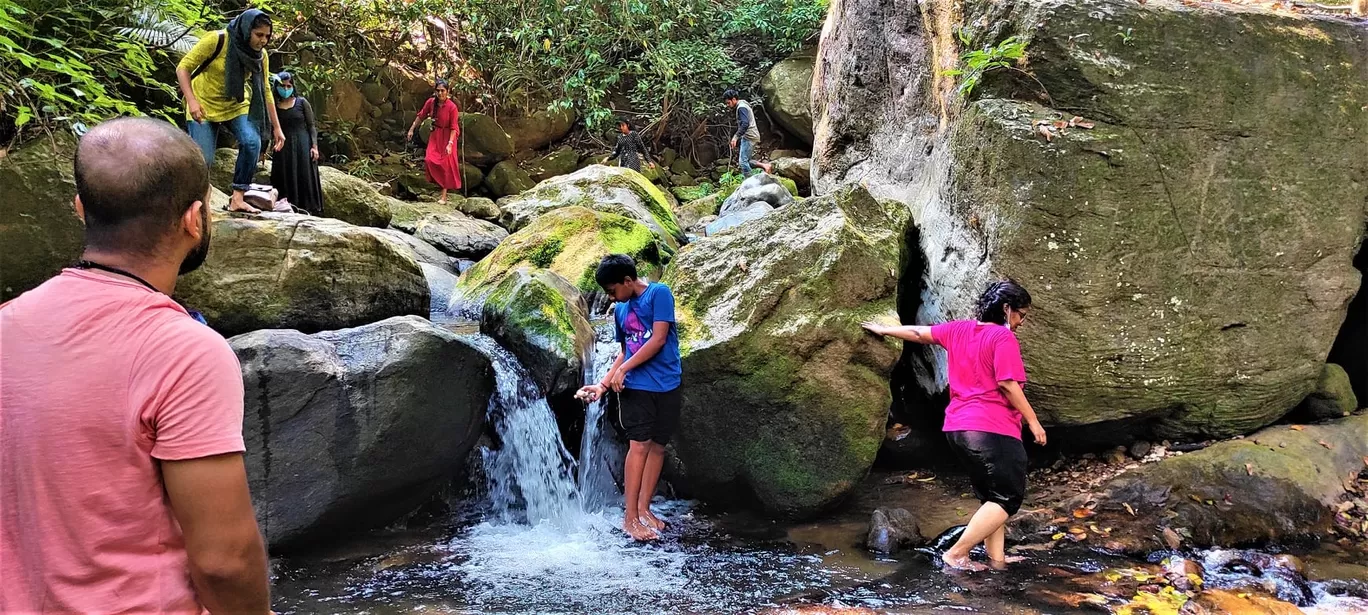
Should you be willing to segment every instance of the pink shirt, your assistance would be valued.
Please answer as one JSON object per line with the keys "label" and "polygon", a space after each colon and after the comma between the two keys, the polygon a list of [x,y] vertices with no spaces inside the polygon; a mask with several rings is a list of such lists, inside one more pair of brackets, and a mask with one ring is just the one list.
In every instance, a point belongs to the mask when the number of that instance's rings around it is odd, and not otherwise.
{"label": "pink shirt", "polygon": [[194,320],[173,300],[134,281],[69,268],[41,286],[0,307],[0,612],[159,613],[203,613],[191,584],[181,532],[166,498],[157,460],[183,460],[242,451],[243,388],[238,360],[222,336]]}
{"label": "pink shirt", "polygon": [[982,431],[1021,439],[1021,414],[1013,408],[998,388],[997,382],[1008,380],[1026,383],[1026,374],[1021,357],[1019,344],[1013,332],[1003,325],[981,323],[971,320],[946,322],[931,327],[933,340],[946,349],[948,356],[948,375],[951,400],[946,410],[943,431]]}

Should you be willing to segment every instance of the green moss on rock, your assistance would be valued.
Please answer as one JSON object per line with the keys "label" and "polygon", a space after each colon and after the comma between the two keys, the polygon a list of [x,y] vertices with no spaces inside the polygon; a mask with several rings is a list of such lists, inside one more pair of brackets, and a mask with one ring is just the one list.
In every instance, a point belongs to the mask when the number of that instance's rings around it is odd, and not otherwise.
{"label": "green moss on rock", "polygon": [[572,391],[580,385],[583,371],[583,360],[594,336],[587,319],[587,308],[581,294],[572,284],[552,271],[523,266],[511,271],[491,287],[484,301],[481,317],[481,331],[497,340],[523,363],[544,394],[551,395]]}
{"label": "green moss on rock", "polygon": [[683,239],[683,233],[670,210],[669,199],[656,187],[639,174],[629,169],[599,165],[592,165],[573,173],[544,181],[531,190],[500,201],[501,223],[513,232],[525,227],[541,216],[558,209],[575,206],[632,218],[652,228],[662,243],[674,250]]}
{"label": "green moss on rock", "polygon": [[886,376],[899,356],[899,346],[865,334],[858,324],[869,317],[892,312],[896,301],[898,245],[909,219],[906,207],[872,198],[863,188],[855,187],[789,206],[783,216],[768,216],[731,233],[691,244],[680,251],[665,278],[676,294],[686,388],[678,448],[690,481],[704,497],[750,496],[771,512],[794,516],[810,515],[840,500],[868,470],[880,445],[891,397]]}
{"label": "green moss on rock", "polygon": [[599,289],[594,279],[594,271],[603,256],[613,253],[627,254],[637,260],[639,269],[643,276],[657,278],[661,276],[667,252],[649,227],[633,219],[578,207],[569,207],[555,210],[537,219],[529,226],[511,235],[487,257],[478,263],[462,277],[458,290],[478,296],[492,284],[497,284],[509,273],[524,265],[548,269],[571,281],[583,292],[593,292]]}

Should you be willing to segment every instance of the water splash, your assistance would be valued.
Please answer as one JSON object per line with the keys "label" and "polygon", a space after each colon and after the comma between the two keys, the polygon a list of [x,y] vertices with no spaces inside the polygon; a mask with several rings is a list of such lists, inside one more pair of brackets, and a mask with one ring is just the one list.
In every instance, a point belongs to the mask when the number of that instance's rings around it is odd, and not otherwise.
{"label": "water splash", "polygon": [[[605,413],[609,403],[609,396],[605,397],[587,407],[579,460],[578,476],[582,510],[586,512],[599,512],[620,499],[614,475],[620,475],[621,466],[625,453],[622,446],[612,435],[612,430]],[[595,344],[590,355],[586,360],[585,383],[601,382],[614,362],[620,347],[615,338],[615,328],[612,321],[595,325]]]}
{"label": "water splash", "polygon": [[485,335],[472,336],[472,341],[490,356],[494,365],[496,388],[487,412],[501,444],[498,449],[484,449],[483,454],[493,516],[497,522],[524,524],[550,523],[564,526],[575,521],[574,517],[579,514],[578,493],[572,474],[575,461],[561,441],[554,414],[527,372],[513,355]]}

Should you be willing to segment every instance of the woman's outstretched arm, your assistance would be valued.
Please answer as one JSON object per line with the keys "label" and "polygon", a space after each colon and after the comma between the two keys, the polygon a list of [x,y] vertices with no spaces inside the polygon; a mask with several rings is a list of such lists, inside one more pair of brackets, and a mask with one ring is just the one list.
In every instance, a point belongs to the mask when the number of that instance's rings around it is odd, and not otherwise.
{"label": "woman's outstretched arm", "polygon": [[901,326],[887,326],[872,322],[866,322],[861,325],[867,330],[878,335],[889,336],[921,344],[932,344],[936,343],[932,335],[930,326],[911,325]]}

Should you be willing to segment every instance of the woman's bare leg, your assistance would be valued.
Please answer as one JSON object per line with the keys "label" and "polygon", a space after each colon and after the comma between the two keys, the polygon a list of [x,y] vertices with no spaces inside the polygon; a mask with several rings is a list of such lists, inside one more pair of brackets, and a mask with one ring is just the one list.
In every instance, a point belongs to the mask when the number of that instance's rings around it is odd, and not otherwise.
{"label": "woman's bare leg", "polygon": [[1009,515],[1000,505],[994,502],[983,503],[973,516],[965,530],[955,545],[945,552],[942,558],[945,563],[953,568],[977,570],[982,569],[981,565],[973,563],[969,556],[970,550],[976,545],[987,540],[992,535],[1002,529]]}

